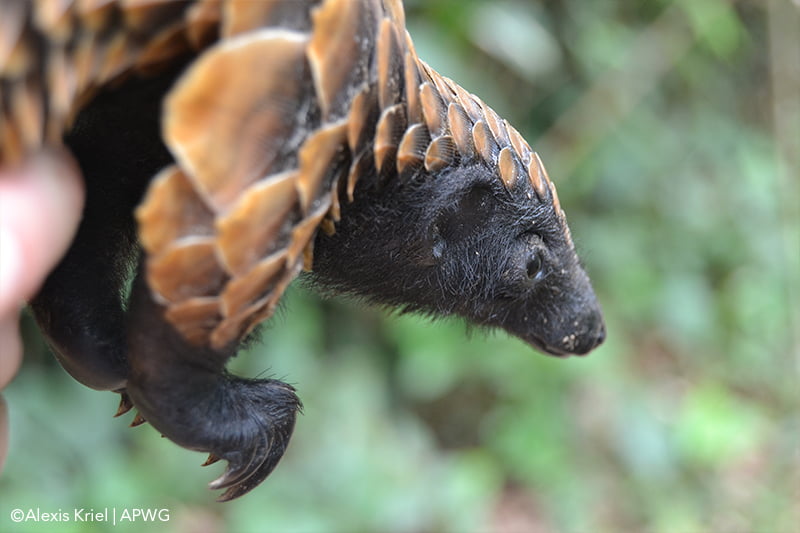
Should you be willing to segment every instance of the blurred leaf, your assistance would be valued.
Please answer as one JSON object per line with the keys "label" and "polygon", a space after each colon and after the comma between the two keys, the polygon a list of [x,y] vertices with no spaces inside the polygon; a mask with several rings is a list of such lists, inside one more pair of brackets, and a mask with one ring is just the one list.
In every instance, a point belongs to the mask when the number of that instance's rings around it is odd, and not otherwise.
{"label": "blurred leaf", "polygon": [[732,394],[721,387],[707,384],[693,389],[685,401],[683,411],[678,421],[676,437],[686,457],[702,466],[718,468],[752,450],[756,446],[763,431],[764,417],[757,410],[736,399]]}
{"label": "blurred leaf", "polygon": [[558,44],[548,30],[539,23],[530,5],[518,2],[492,2],[480,4],[473,12],[470,27],[470,32],[477,45],[496,59],[505,63],[513,70],[528,81],[533,82],[553,71],[562,58]]}
{"label": "blurred leaf", "polygon": [[687,15],[696,33],[709,48],[722,59],[730,59],[741,44],[743,33],[742,25],[731,3],[724,0],[681,0],[681,4]]}

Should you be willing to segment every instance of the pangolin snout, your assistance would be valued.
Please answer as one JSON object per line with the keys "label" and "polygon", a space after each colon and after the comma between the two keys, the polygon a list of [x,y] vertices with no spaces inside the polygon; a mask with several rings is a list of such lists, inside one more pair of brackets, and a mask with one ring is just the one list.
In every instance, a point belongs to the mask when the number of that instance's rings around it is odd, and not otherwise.
{"label": "pangolin snout", "polygon": [[604,342],[606,335],[606,327],[601,312],[598,310],[594,312],[586,319],[584,327],[577,333],[565,336],[562,340],[562,343],[567,352],[578,355],[585,355]]}
{"label": "pangolin snout", "polygon": [[535,348],[554,356],[583,355],[587,354],[604,342],[606,335],[606,329],[601,310],[597,307],[593,307],[583,316],[566,323],[562,323],[560,327],[549,329],[545,331],[520,333],[510,330],[525,340]]}

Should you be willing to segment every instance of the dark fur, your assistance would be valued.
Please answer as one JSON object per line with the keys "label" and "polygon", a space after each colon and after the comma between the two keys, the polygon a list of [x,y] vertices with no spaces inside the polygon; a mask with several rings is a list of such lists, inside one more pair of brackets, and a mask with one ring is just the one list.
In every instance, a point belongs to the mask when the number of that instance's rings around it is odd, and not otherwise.
{"label": "dark fur", "polygon": [[[151,177],[171,160],[160,140],[160,100],[180,69],[149,80],[129,80],[123,87],[99,96],[80,115],[66,142],[78,160],[87,182],[87,207],[75,243],[31,305],[37,319],[62,364],[77,379],[92,388],[122,392],[157,430],[184,447],[208,452],[229,462],[228,469],[211,488],[228,488],[221,500],[233,499],[252,489],[272,471],[286,448],[301,404],[292,387],[276,380],[239,378],[226,373],[225,364],[237,352],[237,345],[217,351],[190,346],[168,323],[143,280],[132,212]],[[551,204],[538,202],[524,179],[509,193],[498,178],[479,163],[440,172],[380,180],[367,175],[359,182],[354,203],[344,205],[334,236],[319,235],[315,241],[314,283],[326,292],[355,295],[386,306],[438,316],[458,314],[477,324],[503,328],[552,354],[585,353],[604,340],[601,314],[588,280]],[[138,271],[129,301],[124,298],[129,277]]]}
{"label": "dark fur", "polygon": [[171,84],[177,71],[160,77],[129,81],[124,87],[101,94],[77,117],[75,125],[64,139],[78,161],[86,183],[86,201],[81,223],[72,246],[31,304],[37,320],[47,335],[59,361],[77,379],[88,386],[102,390],[116,390],[124,387],[128,372],[125,350],[124,304],[122,297],[135,266],[138,250],[133,210],[140,201],[151,177],[172,160],[160,139],[160,109],[162,96]]}
{"label": "dark fur", "polygon": [[[328,292],[350,294],[403,311],[419,311],[436,316],[459,315],[479,325],[500,327],[551,354],[586,353],[602,341],[605,334],[600,310],[588,279],[552,205],[536,200],[528,183],[520,181],[512,191],[506,191],[500,179],[478,161],[470,166],[456,167],[431,176],[422,173],[412,179],[391,181],[381,188],[368,181],[356,191],[355,203],[343,206],[342,218],[333,237],[321,233],[315,242],[314,283]],[[542,267],[536,272],[527,272],[538,260]]]}

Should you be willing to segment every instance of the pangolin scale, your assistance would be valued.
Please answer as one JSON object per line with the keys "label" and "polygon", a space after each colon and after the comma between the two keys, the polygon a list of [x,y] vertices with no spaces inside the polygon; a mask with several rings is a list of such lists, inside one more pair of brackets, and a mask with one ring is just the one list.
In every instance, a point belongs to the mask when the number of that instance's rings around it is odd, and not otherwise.
{"label": "pangolin scale", "polygon": [[[274,380],[250,380],[229,375],[223,368],[243,338],[274,311],[286,287],[305,267],[324,290],[356,295],[401,309],[464,316],[478,324],[502,327],[551,354],[585,353],[603,341],[604,327],[592,288],[577,260],[563,211],[541,160],[519,133],[483,102],[425,64],[415,53],[399,0],[201,0],[186,2],[167,0],[1,0],[0,11],[0,166],[13,167],[38,151],[66,145],[74,153],[92,191],[92,184],[124,179],[111,174],[137,174],[143,199],[128,188],[118,194],[135,208],[135,219],[89,207],[74,247],[31,305],[61,364],[85,385],[122,393],[121,413],[133,406],[162,433],[181,445],[228,460],[230,466],[211,488],[227,488],[221,500],[236,498],[259,484],[275,466],[288,443],[300,403],[290,386]],[[103,307],[113,317],[85,316],[69,307],[82,282],[74,271],[94,267],[107,270]],[[119,106],[133,101],[130,144],[99,140],[108,124],[128,118]],[[120,304],[123,265],[136,261],[137,239],[144,258],[128,306]],[[102,225],[131,234],[132,245],[117,245],[105,258],[88,260],[86,250],[107,244],[112,232],[91,229]],[[104,322],[104,327],[76,339],[74,323]],[[147,161],[118,170],[109,160]],[[501,250],[482,249],[486,242],[507,240]],[[479,260],[461,253],[475,247]]]}

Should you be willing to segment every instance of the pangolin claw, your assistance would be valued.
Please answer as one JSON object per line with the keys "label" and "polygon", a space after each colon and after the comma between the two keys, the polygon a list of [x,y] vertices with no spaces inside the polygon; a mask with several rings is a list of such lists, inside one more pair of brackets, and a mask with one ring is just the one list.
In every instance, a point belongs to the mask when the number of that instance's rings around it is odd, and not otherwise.
{"label": "pangolin claw", "polygon": [[213,490],[228,489],[216,500],[222,502],[232,500],[248,492],[260,484],[274,469],[284,453],[293,429],[296,412],[301,408],[299,400],[294,395],[294,389],[287,385],[272,381],[271,391],[285,397],[285,401],[261,405],[261,409],[267,408],[266,411],[252,410],[248,421],[244,426],[251,435],[243,442],[249,442],[252,448],[225,452],[214,450],[211,455],[228,461],[227,467],[221,476],[208,485]]}
{"label": "pangolin claw", "polygon": [[209,454],[208,458],[206,460],[201,466],[208,466],[217,462],[222,458],[216,456],[213,454]]}
{"label": "pangolin claw", "polygon": [[147,420],[139,413],[138,412],[130,424],[129,427],[135,427],[144,424]]}
{"label": "pangolin claw", "polygon": [[[239,452],[232,454],[228,459],[228,466],[221,476],[209,484],[209,488],[213,490],[235,487],[254,475],[258,479],[253,486],[257,485],[262,480],[271,472],[280,456],[273,461],[269,461],[270,442],[268,437],[263,431],[260,436],[259,444],[253,449],[249,457]],[[225,498],[230,490],[221,496]]]}
{"label": "pangolin claw", "polygon": [[[147,421],[170,439],[188,448],[209,453],[203,467],[224,459],[228,464],[223,473],[208,485],[212,490],[225,489],[218,501],[229,501],[248,492],[260,484],[275,468],[285,451],[294,428],[297,413],[302,405],[293,387],[277,380],[265,379],[253,380],[233,376],[225,372],[219,375],[195,370],[195,374],[186,371],[187,378],[181,383],[188,387],[173,396],[176,388],[143,387],[135,379],[128,382],[128,391],[136,407]],[[160,394],[165,390],[169,391],[166,396]]]}
{"label": "pangolin claw", "polygon": [[253,488],[259,485],[273,470],[282,456],[288,441],[280,443],[279,449],[273,450],[266,434],[262,434],[262,439],[260,444],[249,458],[245,459],[245,455],[238,453],[228,461],[228,466],[221,476],[209,484],[209,488],[213,490],[222,489],[227,489],[216,501],[223,502],[234,499],[248,492]]}
{"label": "pangolin claw", "polygon": [[133,409],[133,404],[128,395],[123,391],[119,392],[120,396],[120,403],[118,407],[117,412],[112,416],[118,417],[128,412],[132,407]]}

